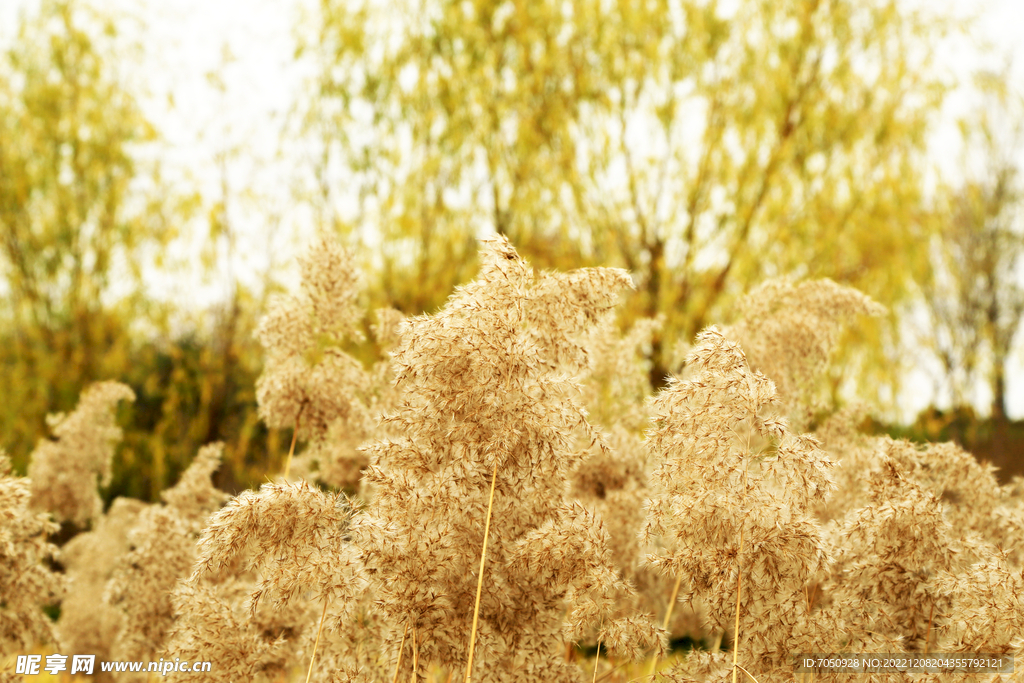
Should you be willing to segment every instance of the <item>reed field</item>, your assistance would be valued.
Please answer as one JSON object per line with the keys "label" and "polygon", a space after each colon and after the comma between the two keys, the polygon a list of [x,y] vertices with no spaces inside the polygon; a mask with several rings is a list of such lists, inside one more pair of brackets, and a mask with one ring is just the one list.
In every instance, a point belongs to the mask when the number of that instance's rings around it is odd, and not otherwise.
{"label": "reed field", "polygon": [[[395,310],[372,311],[374,343],[388,350],[387,360],[370,365],[349,351],[363,333],[358,258],[322,235],[301,259],[301,289],[274,301],[255,332],[264,350],[264,368],[255,387],[261,421],[291,438],[286,466],[261,486],[232,496],[212,485],[224,444],[208,443],[158,504],[118,497],[106,509],[101,498],[120,437],[117,406],[135,399],[130,387],[110,380],[86,388],[73,412],[48,418],[52,437],[39,442],[23,478],[0,456],[0,682],[41,680],[257,682],[622,683],[629,681],[1024,681],[1024,479],[999,484],[992,469],[952,443],[922,445],[860,432],[866,409],[824,410],[823,381],[840,331],[884,310],[866,295],[828,280],[771,281],[745,295],[731,324],[708,325],[691,344],[675,343],[672,378],[652,392],[646,352],[664,320],[641,318],[621,332],[616,301],[633,284],[629,272],[612,268],[538,272],[502,236],[481,242],[479,273],[432,315],[405,318]],[[836,655],[880,653],[916,662],[927,655],[1016,656],[1013,673],[889,670],[858,674],[797,670],[798,654]],[[99,662],[210,662],[208,672],[106,672]],[[96,671],[70,676],[71,655],[95,654]],[[68,670],[46,673],[47,655],[68,655]],[[27,655],[41,655],[39,674],[17,673]]]}

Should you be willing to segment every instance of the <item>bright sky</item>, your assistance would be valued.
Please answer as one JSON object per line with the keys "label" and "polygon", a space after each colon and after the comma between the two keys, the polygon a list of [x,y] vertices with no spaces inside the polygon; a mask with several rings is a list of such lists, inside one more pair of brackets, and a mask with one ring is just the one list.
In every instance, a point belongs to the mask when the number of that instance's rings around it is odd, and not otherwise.
{"label": "bright sky", "polygon": [[[233,277],[257,287],[269,267],[294,277],[293,258],[308,233],[310,220],[294,211],[293,188],[288,184],[300,149],[281,149],[281,134],[312,67],[294,59],[296,26],[314,0],[93,0],[92,4],[126,18],[123,32],[144,47],[130,72],[146,92],[145,107],[167,142],[159,154],[170,177],[185,186],[192,183],[214,197],[224,177],[233,194],[248,196],[229,205],[229,218],[240,236],[237,252],[228,270],[212,281],[171,288],[185,302],[222,300]],[[980,12],[979,33],[994,44],[997,52],[1012,60],[1013,79],[1020,93],[1024,90],[1024,0],[948,0],[955,13]],[[0,0],[0,44],[10,39],[19,9],[37,5],[40,0]],[[940,56],[962,74],[982,63],[979,51],[968,45],[959,45]],[[933,141],[934,154],[950,172],[955,170],[960,160],[950,126]],[[931,399],[931,386],[907,398],[908,415],[918,411]],[[1024,392],[1019,378],[1011,414],[1024,416]],[[970,102],[963,97],[953,97],[949,109],[951,115],[965,111]],[[1004,62],[1001,57],[986,63],[997,70]],[[902,0],[932,7],[930,0]],[[1013,372],[1017,378],[1024,377],[1024,366]]]}

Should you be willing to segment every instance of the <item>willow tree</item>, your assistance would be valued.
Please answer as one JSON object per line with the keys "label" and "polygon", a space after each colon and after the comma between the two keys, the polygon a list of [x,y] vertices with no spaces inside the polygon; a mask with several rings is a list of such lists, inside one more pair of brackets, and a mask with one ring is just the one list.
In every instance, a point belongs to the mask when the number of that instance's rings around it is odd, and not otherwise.
{"label": "willow tree", "polygon": [[1015,158],[1024,143],[1024,97],[1013,92],[1005,75],[984,73],[978,75],[981,88],[978,107],[961,122],[966,144],[961,165],[966,175],[949,195],[950,203],[931,251],[930,268],[921,286],[927,317],[927,332],[922,336],[923,346],[931,350],[940,362],[940,388],[948,393],[953,409],[971,407],[973,395],[982,386],[991,394],[989,406],[980,406],[998,425],[1008,417],[1008,367],[1024,316],[1024,290],[1019,275],[1024,264],[1024,189],[1019,162]]}
{"label": "willow tree", "polygon": [[[116,32],[112,24],[94,25],[104,18],[87,14],[72,2],[46,1],[37,16],[24,19],[14,43],[0,59],[0,218],[4,275],[11,293],[15,317],[42,327],[53,327],[70,319],[83,310],[98,307],[116,271],[115,264],[149,235],[129,209],[129,186],[137,176],[132,146],[153,139],[153,131],[134,99],[119,80],[107,46],[101,41]],[[127,260],[119,264],[127,275],[134,265]]]}
{"label": "willow tree", "polygon": [[655,338],[655,381],[664,375],[668,339],[687,339],[722,313],[724,305],[767,275],[828,276],[888,304],[906,294],[908,281],[923,264],[923,189],[925,135],[946,88],[928,64],[946,29],[941,18],[912,12],[889,0],[743,0],[727,4],[712,0],[472,2],[409,0],[397,4],[324,0],[311,47],[321,65],[307,128],[321,142],[316,162],[321,215],[379,247],[380,293],[407,310],[434,307],[469,270],[473,234],[492,231],[507,235],[530,260],[542,266],[614,265],[629,268],[639,288],[629,309],[642,316],[666,315],[665,340]]}
{"label": "willow tree", "polygon": [[587,102],[600,100],[603,85],[597,72],[590,83],[585,64],[595,49],[584,28],[556,2],[523,3],[518,9],[506,5],[412,2],[394,12],[379,5],[329,1],[321,3],[320,27],[312,43],[322,68],[307,123],[320,142],[322,154],[316,159],[317,199],[324,220],[338,222],[380,249],[377,261],[380,294],[403,311],[417,313],[442,303],[454,286],[474,274],[477,238],[488,229],[512,237],[543,265],[575,266],[584,261],[581,242],[570,226],[573,214],[559,200],[576,168],[574,126]]}
{"label": "willow tree", "polygon": [[0,289],[0,381],[6,399],[0,411],[0,439],[20,466],[38,438],[44,435],[46,413],[72,409],[82,388],[93,380],[114,378],[128,381],[128,374],[141,368],[133,364],[129,327],[144,309],[141,268],[172,232],[167,226],[166,203],[155,193],[139,192],[153,177],[137,159],[155,134],[126,81],[121,41],[112,18],[78,1],[46,0],[20,16],[18,29],[0,53]]}

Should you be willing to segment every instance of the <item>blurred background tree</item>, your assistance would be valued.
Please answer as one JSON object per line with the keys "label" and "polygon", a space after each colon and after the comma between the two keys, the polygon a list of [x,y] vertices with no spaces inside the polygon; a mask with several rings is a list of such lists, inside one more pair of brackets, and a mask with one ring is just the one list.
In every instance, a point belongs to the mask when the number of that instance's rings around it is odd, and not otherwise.
{"label": "blurred background tree", "polygon": [[629,269],[638,284],[623,324],[641,316],[664,315],[667,324],[654,342],[652,383],[660,385],[672,362],[668,346],[722,317],[733,299],[767,276],[830,277],[888,304],[904,300],[928,264],[926,245],[934,226],[923,198],[926,134],[951,83],[931,70],[931,56],[948,28],[944,20],[891,3],[842,0],[596,2],[411,0],[401,6],[326,0],[320,3],[319,30],[306,47],[317,56],[320,74],[306,124],[318,139],[319,215],[373,248],[378,297],[409,313],[432,309],[472,270],[474,236],[490,229],[506,235],[537,266],[618,265]]}
{"label": "blurred background tree", "polygon": [[1024,193],[1018,160],[1024,141],[1024,99],[1010,87],[1009,71],[979,73],[977,106],[960,123],[965,147],[961,164],[966,178],[945,192],[943,218],[931,242],[928,267],[920,283],[924,315],[916,337],[937,359],[936,372],[937,395],[946,397],[947,411],[933,407],[919,416],[908,433],[921,440],[955,440],[971,452],[1003,469],[1001,477],[1024,470],[1024,423],[1009,420],[1010,372],[1011,362],[1020,355],[1015,341],[1019,338],[1024,305]]}
{"label": "blurred background tree", "polygon": [[962,124],[966,147],[963,166],[969,177],[950,194],[950,204],[940,232],[933,241],[928,271],[922,289],[929,316],[927,327],[930,344],[941,363],[941,382],[955,409],[970,406],[980,388],[990,396],[988,405],[978,407],[998,422],[1007,419],[1007,367],[1024,312],[1024,282],[1020,279],[1024,263],[1024,215],[1021,211],[1024,194],[1016,155],[1024,141],[1024,100],[1009,89],[1006,75],[983,74],[983,104]]}
{"label": "blurred background tree", "polygon": [[[0,383],[5,399],[0,406],[1,442],[22,472],[38,439],[46,436],[45,414],[73,409],[84,386],[95,380],[117,379],[132,385],[139,399],[133,406],[122,406],[127,427],[108,498],[121,493],[151,499],[173,482],[203,443],[230,437],[221,478],[227,489],[273,467],[255,413],[254,382],[259,373],[259,349],[251,335],[257,307],[245,291],[235,291],[223,311],[194,312],[207,325],[181,326],[182,315],[150,296],[142,270],[169,263],[163,253],[203,204],[201,196],[171,192],[161,179],[159,160],[146,159],[157,134],[125,80],[122,66],[128,57],[113,18],[81,2],[45,0],[34,14],[24,14],[13,45],[0,56],[0,267],[6,291],[0,311]],[[214,235],[225,232],[224,198],[213,207],[203,225]]]}
{"label": "blurred background tree", "polygon": [[74,404],[84,383],[102,377],[120,375],[128,362],[127,314],[139,302],[128,299],[111,304],[112,291],[140,278],[135,252],[162,233],[151,212],[129,208],[129,188],[137,174],[130,148],[152,139],[155,133],[121,85],[100,45],[115,32],[113,25],[96,16],[83,17],[68,3],[46,2],[37,18],[22,22],[15,45],[4,54],[0,66],[0,243],[6,288],[3,378],[6,396],[0,428],[16,460],[33,446],[46,411]]}

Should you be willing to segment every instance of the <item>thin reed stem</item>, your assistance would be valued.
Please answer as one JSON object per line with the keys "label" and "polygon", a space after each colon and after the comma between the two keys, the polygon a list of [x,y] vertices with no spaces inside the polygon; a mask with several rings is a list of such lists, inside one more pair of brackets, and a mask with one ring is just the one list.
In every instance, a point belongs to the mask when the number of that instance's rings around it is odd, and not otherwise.
{"label": "thin reed stem", "polygon": [[485,525],[485,532],[482,547],[477,589],[468,655],[468,660],[464,683],[469,683],[471,679],[475,643],[481,598],[489,530],[492,512],[497,470],[497,460],[495,460],[492,475]]}
{"label": "thin reed stem", "polygon": [[418,678],[418,656],[417,631],[414,625],[412,635],[413,659],[413,669],[411,681],[414,683]]}
{"label": "thin reed stem", "polygon": [[818,589],[818,585],[816,584],[811,587],[809,592],[807,586],[804,587],[805,596],[807,596],[807,602],[808,614],[812,611],[813,607],[817,594]]}
{"label": "thin reed stem", "polygon": [[400,645],[398,658],[394,675],[391,683],[397,683],[400,667],[404,652],[404,644],[408,633],[409,623],[407,622],[403,633],[403,637]]}
{"label": "thin reed stem", "polygon": [[305,683],[309,683],[320,637],[322,632],[322,629],[325,619],[328,602],[325,598],[323,608],[313,649]]}
{"label": "thin reed stem", "polygon": [[[663,629],[667,631],[673,610],[678,596],[678,592],[681,584],[682,574],[678,574],[672,593],[672,596],[668,605],[663,623]],[[658,660],[657,650],[654,654],[648,674],[650,676],[654,675]]]}
{"label": "thin reed stem", "polygon": [[[754,681],[754,683],[760,683],[750,672],[740,665],[735,664],[736,667],[744,672],[750,679]],[[734,681],[735,679],[735,668],[734,670]]]}
{"label": "thin reed stem", "polygon": [[600,654],[601,641],[599,639],[597,642],[597,649],[595,657],[593,678],[592,679],[592,683],[596,683],[597,679],[598,666],[599,662]]}
{"label": "thin reed stem", "polygon": [[284,479],[287,480],[290,472],[290,466],[293,456],[297,440],[297,435],[299,427],[301,416],[308,402],[303,401],[297,414],[293,431],[293,435],[284,471]]}
{"label": "thin reed stem", "polygon": [[926,639],[924,651],[927,654],[930,650],[930,636],[932,628],[934,612],[934,602],[933,602],[930,609],[929,620],[927,629],[926,634]]}
{"label": "thin reed stem", "polygon": [[[573,660],[574,648],[574,644],[571,640],[567,640],[565,644],[566,645],[565,654],[565,662],[569,663]],[[564,614],[563,621],[567,621],[570,614],[570,607],[571,606],[567,605]]]}
{"label": "thin reed stem", "polygon": [[737,592],[734,631],[733,654],[733,683],[737,683],[738,669],[738,657],[740,638],[739,624],[740,612],[740,605],[742,581],[742,574],[740,560],[740,555],[742,551],[743,537],[744,530],[741,526],[739,544],[739,549],[737,553]]}
{"label": "thin reed stem", "polygon": [[621,669],[629,662],[623,661],[616,665],[610,670],[606,672],[596,679],[596,683],[599,683],[610,677],[612,674]]}

